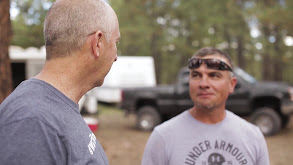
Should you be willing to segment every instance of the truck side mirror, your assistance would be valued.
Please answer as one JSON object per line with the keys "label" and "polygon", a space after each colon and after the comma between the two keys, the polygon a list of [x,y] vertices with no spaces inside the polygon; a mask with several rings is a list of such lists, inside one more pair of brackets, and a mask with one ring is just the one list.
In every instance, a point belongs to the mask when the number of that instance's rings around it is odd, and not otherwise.
{"label": "truck side mirror", "polygon": [[182,81],[182,85],[185,86],[189,86],[189,77],[184,77]]}

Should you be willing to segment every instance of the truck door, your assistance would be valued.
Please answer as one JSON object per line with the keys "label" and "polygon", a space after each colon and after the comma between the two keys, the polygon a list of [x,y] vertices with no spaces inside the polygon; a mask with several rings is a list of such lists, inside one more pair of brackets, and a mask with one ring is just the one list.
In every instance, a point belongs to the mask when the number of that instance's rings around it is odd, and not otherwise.
{"label": "truck door", "polygon": [[227,109],[233,112],[238,115],[244,115],[249,114],[250,110],[250,108],[249,101],[250,103],[249,96],[250,92],[248,91],[250,90],[249,87],[250,86],[243,78],[236,74],[235,75],[236,79],[237,77],[237,85],[236,85],[233,93],[229,96],[227,101],[226,104],[226,109]]}

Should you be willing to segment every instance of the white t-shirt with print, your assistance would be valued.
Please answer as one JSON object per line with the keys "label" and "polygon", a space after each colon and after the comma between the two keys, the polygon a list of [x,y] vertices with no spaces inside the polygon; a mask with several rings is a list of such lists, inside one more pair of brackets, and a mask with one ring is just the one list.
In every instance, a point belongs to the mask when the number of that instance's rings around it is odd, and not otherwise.
{"label": "white t-shirt with print", "polygon": [[152,133],[147,143],[143,157],[142,165],[269,165],[269,159],[267,147],[264,137],[259,128],[239,117],[231,112],[226,110],[226,117],[222,122],[215,124],[206,124],[199,121],[192,117],[188,110],[156,127]]}

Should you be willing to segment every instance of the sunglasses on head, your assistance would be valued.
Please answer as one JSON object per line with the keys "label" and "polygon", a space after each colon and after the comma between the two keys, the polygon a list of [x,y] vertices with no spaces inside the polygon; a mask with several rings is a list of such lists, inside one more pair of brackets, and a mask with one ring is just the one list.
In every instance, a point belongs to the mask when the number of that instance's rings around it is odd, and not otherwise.
{"label": "sunglasses on head", "polygon": [[217,70],[227,70],[232,72],[232,70],[230,66],[223,62],[217,59],[206,59],[196,58],[192,58],[188,60],[189,65],[189,69],[194,69],[199,68],[202,63],[204,63],[205,64],[207,68]]}

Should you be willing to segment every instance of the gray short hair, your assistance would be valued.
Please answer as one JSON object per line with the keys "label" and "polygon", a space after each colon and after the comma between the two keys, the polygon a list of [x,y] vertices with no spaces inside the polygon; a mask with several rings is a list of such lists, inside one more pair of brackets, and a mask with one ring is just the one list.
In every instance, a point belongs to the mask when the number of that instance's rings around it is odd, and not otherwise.
{"label": "gray short hair", "polygon": [[107,3],[102,0],[56,0],[48,12],[44,24],[44,33],[46,49],[47,57],[46,55],[47,60],[57,57],[60,57],[70,55],[71,53],[81,49],[84,44],[86,40],[88,35],[100,30],[104,33],[108,42],[116,26],[115,23],[116,16],[113,10]]}
{"label": "gray short hair", "polygon": [[229,64],[230,64],[232,69],[234,68],[234,67],[231,57],[226,53],[218,49],[211,47],[205,47],[203,48],[202,48],[193,54],[193,57],[203,57],[209,55],[216,55],[216,54],[221,56],[227,59]]}

